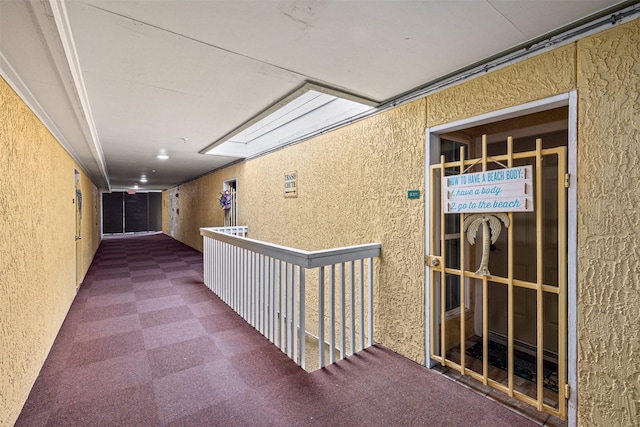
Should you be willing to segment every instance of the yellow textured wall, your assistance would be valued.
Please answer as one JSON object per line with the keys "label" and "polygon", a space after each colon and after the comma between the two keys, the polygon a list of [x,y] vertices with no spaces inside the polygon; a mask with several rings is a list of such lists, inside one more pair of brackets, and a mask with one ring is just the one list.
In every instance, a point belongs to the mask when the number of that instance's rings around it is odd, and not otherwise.
{"label": "yellow textured wall", "polygon": [[638,426],[640,421],[640,195],[638,184],[640,180],[640,18],[630,23],[583,40],[578,43],[579,138],[578,151],[579,164],[578,271],[578,407],[580,426]]}
{"label": "yellow textured wall", "polygon": [[[180,206],[180,214],[175,213],[174,237],[200,250],[203,243],[197,231],[200,226],[222,225],[223,217],[215,201],[225,179],[238,177],[240,224],[248,224],[251,238],[309,250],[343,246],[376,241],[382,243],[382,255],[376,269],[378,276],[375,299],[375,340],[420,363],[424,363],[424,128],[431,126],[565,92],[573,88],[575,79],[575,45],[569,45],[432,95],[426,99],[375,116],[313,139],[223,170],[165,192],[165,199],[174,198],[174,208]],[[283,198],[284,173],[294,170],[298,171],[298,198]],[[421,200],[407,200],[408,189],[421,189]],[[165,205],[165,218],[169,213],[168,201]],[[167,220],[163,230],[169,235]],[[541,70],[543,74],[530,77]]]}
{"label": "yellow textured wall", "polygon": [[[205,194],[217,195],[225,178],[238,177],[241,224],[249,224],[250,237],[309,250],[374,241],[382,242],[383,253],[376,270],[380,276],[376,291],[376,340],[421,364],[424,360],[423,268],[424,199],[417,203],[406,198],[406,189],[420,189],[424,196],[424,127],[438,125],[578,89],[579,102],[578,147],[579,218],[578,229],[578,426],[636,425],[640,416],[640,304],[640,218],[638,186],[640,171],[640,19],[489,73],[431,95],[422,100],[373,117],[308,141],[235,166],[232,173],[224,169],[198,181],[180,186],[180,191],[195,198],[206,187]],[[282,195],[285,171],[298,170],[299,198],[285,200]],[[221,225],[223,217],[212,214],[209,199],[203,204],[181,199],[191,209],[206,210],[207,225]],[[196,227],[176,224],[182,240],[200,249]],[[195,214],[201,224],[204,213]]]}
{"label": "yellow textured wall", "polygon": [[[218,200],[223,187],[223,182],[237,177],[241,170],[240,164],[225,169],[163,192],[162,205],[163,233],[171,235],[171,212],[173,208],[174,222],[174,238],[202,252],[202,238],[199,233],[200,227],[224,226],[224,211],[220,208]],[[239,218],[240,223],[244,224],[246,220]],[[241,186],[240,181],[238,178],[238,185]],[[242,208],[238,212],[242,215]]]}
{"label": "yellow textured wall", "polygon": [[[417,188],[424,197],[424,148],[425,104],[422,100],[373,117],[314,139],[248,162],[243,177],[254,187],[249,195],[241,191],[239,200],[249,221],[251,237],[308,250],[313,250],[375,242],[381,243],[382,248],[375,291],[375,340],[416,361],[424,362],[424,207],[423,200],[408,200],[406,191]],[[298,171],[298,198],[284,199],[283,192],[285,171]]]}
{"label": "yellow textured wall", "polygon": [[[0,337],[0,426],[10,426],[18,416],[76,293],[76,262],[74,186],[74,168],[80,169],[6,82],[0,78],[0,231]],[[83,196],[83,235],[80,274],[84,276],[100,241],[97,213],[93,205],[92,196],[97,190],[86,175],[82,172],[81,181]]]}
{"label": "yellow textured wall", "polygon": [[428,125],[433,126],[577,89],[579,98],[578,149],[578,203],[579,209],[578,240],[578,425],[591,426],[614,425],[626,426],[637,425],[640,415],[640,334],[640,252],[638,239],[640,235],[640,196],[636,190],[640,176],[640,19],[437,93],[428,98]]}
{"label": "yellow textured wall", "polygon": [[427,122],[430,127],[525,103],[570,91],[575,88],[575,44],[570,44],[495,71],[429,96]]}
{"label": "yellow textured wall", "polygon": [[[575,87],[575,45],[572,44],[534,57],[431,95],[427,98],[372,117],[313,139],[225,169],[167,191],[163,195],[163,231],[170,235],[170,202],[173,197],[175,238],[201,251],[202,239],[198,233],[199,227],[223,225],[223,216],[215,201],[225,179],[237,177],[240,223],[249,225],[250,238],[311,250],[374,242],[382,243],[382,255],[376,269],[378,276],[375,299],[375,340],[420,363],[424,363],[424,128],[570,91]],[[298,197],[287,199],[283,196],[284,173],[298,171]],[[407,200],[408,189],[421,189],[421,200]]]}
{"label": "yellow textured wall", "polygon": [[[382,243],[382,255],[377,267],[380,281],[376,289],[376,340],[398,352],[418,361],[424,362],[424,271],[424,200],[407,200],[407,189],[419,189],[424,196],[424,151],[425,101],[421,100],[313,139],[231,167],[165,192],[164,198],[178,197],[180,209],[174,228],[175,238],[201,250],[202,240],[197,231],[200,226],[221,226],[224,219],[216,201],[224,180],[237,177],[239,223],[248,225],[251,238],[308,250],[320,249],[375,242]],[[285,199],[283,194],[285,172],[298,171],[298,197]],[[165,216],[169,215],[169,201],[165,205]],[[162,230],[169,235],[168,221]]]}

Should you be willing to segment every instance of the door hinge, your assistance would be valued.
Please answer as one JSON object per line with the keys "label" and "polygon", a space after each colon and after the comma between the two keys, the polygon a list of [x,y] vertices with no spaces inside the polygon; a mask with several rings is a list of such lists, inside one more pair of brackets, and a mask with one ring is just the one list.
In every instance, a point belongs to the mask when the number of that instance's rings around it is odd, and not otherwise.
{"label": "door hinge", "polygon": [[565,184],[564,182],[565,188],[570,188],[570,175],[571,174],[567,173],[565,175]]}
{"label": "door hinge", "polygon": [[570,393],[570,388],[569,384],[565,384],[565,399],[569,399]]}

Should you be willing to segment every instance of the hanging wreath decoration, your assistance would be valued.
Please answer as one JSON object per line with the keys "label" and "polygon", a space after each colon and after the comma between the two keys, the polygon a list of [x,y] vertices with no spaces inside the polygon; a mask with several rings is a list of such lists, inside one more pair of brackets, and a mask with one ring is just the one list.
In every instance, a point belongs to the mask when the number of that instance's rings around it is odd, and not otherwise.
{"label": "hanging wreath decoration", "polygon": [[221,197],[218,199],[221,209],[225,210],[229,210],[231,207],[232,200],[232,196],[230,192],[227,190],[225,191],[220,193]]}

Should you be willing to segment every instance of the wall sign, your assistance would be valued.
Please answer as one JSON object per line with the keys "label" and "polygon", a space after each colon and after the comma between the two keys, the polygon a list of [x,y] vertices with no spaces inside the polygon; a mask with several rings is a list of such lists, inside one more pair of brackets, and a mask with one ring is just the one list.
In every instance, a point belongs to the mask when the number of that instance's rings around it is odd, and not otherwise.
{"label": "wall sign", "polygon": [[529,212],[534,211],[532,177],[532,165],[527,166],[494,170],[490,171],[466,174],[448,176],[443,180],[444,208],[444,213],[473,213],[496,212]]}
{"label": "wall sign", "polygon": [[408,190],[408,191],[407,195],[408,199],[419,199],[420,197],[420,190]]}
{"label": "wall sign", "polygon": [[285,176],[284,183],[284,198],[292,198],[297,197],[297,171],[291,171],[284,174],[284,178]]}

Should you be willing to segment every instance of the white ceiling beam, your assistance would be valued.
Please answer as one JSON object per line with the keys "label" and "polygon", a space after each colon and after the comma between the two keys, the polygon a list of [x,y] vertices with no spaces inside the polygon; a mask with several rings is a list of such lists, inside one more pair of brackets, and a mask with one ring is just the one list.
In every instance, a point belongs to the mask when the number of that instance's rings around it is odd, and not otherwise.
{"label": "white ceiling beam", "polygon": [[[111,186],[102,147],[91,110],[89,99],[84,82],[82,70],[79,60],[65,5],[63,0],[49,0],[49,5],[66,59],[73,83],[73,88],[69,87],[64,78],[61,64],[57,60],[55,63],[72,105],[74,105],[74,98],[80,103],[81,115],[76,110],[76,115],[87,138],[87,143],[92,154],[106,183],[109,190]],[[49,50],[52,51],[51,41],[48,39]],[[35,13],[36,17],[42,17],[42,13]],[[42,19],[38,19],[40,25],[42,25]],[[38,2],[32,1],[32,6]]]}

